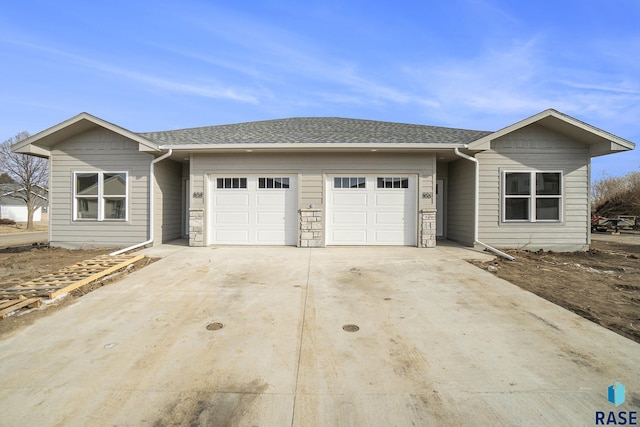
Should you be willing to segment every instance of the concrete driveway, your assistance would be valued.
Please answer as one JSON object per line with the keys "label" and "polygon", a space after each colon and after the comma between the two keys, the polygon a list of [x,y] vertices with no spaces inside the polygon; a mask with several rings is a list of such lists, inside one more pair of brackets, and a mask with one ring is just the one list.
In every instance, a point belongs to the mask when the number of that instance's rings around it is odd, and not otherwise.
{"label": "concrete driveway", "polygon": [[[152,250],[166,257],[114,285],[107,286],[0,342],[0,422],[3,426],[46,425],[213,425],[309,426],[508,425],[595,425],[595,411],[640,410],[640,345],[632,342],[459,260],[455,248],[427,249],[405,248],[192,248],[167,246]],[[627,387],[626,403],[616,408],[607,401],[607,387],[616,380]],[[360,327],[355,333],[342,330],[349,323]],[[209,331],[206,326],[221,322],[223,328]]]}

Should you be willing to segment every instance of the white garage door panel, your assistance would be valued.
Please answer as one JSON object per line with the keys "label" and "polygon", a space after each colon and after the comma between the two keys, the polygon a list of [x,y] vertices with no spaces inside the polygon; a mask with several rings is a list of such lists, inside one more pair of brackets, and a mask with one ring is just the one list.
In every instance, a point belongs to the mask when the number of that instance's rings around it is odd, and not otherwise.
{"label": "white garage door panel", "polygon": [[[326,186],[327,190],[327,245],[406,245],[416,246],[417,242],[417,200],[416,175],[393,174],[389,175],[355,174],[357,175],[333,175],[327,176]],[[388,178],[402,178],[409,188],[377,188],[377,177]],[[351,180],[334,180],[335,177],[348,178],[358,178],[365,177],[365,188],[334,188],[335,182],[351,182]]]}
{"label": "white garage door panel", "polygon": [[283,231],[275,230],[257,230],[258,241],[263,242],[275,242],[280,241],[285,239],[285,234]]}
{"label": "white garage door panel", "polygon": [[368,204],[368,199],[367,194],[361,190],[355,189],[353,190],[342,190],[333,194],[335,203],[341,206],[357,206],[366,207]]}
{"label": "white garage door panel", "polygon": [[285,212],[283,211],[281,212],[258,212],[256,215],[257,219],[256,221],[257,225],[272,226],[276,228],[283,228],[285,224]]}
{"label": "white garage door panel", "polygon": [[[235,194],[231,193],[227,194],[222,193],[215,196],[216,202],[217,207],[222,208],[234,206],[245,207],[249,207],[249,196],[244,189],[245,192],[240,194],[236,193]],[[235,191],[233,190],[224,190],[227,191]]]}
{"label": "white garage door panel", "polygon": [[248,225],[249,221],[249,216],[247,212],[216,212],[215,214],[216,218],[216,222],[220,224],[227,224],[231,225],[233,224]]}
{"label": "white garage door panel", "polygon": [[257,199],[256,203],[257,207],[275,207],[280,208],[284,213],[284,209],[286,201],[286,194],[280,190],[272,190],[271,192],[265,193],[257,194]]}
{"label": "white garage door panel", "polygon": [[231,244],[239,242],[249,242],[249,235],[248,230],[244,229],[238,230],[228,229],[223,230],[215,230],[215,241],[222,244]]}
{"label": "white garage door panel", "polygon": [[376,206],[385,206],[397,208],[399,210],[404,210],[405,196],[403,189],[398,190],[388,189],[383,190],[389,193],[376,194]]}
{"label": "white garage door panel", "polygon": [[390,226],[398,230],[403,230],[404,216],[404,211],[400,212],[375,212],[375,223],[379,225],[385,225]]}
{"label": "white garage door panel", "polygon": [[223,176],[211,176],[210,181],[211,194],[209,207],[208,244],[295,245],[297,240],[297,184],[295,176],[280,176],[289,178],[289,188],[281,189],[259,188],[259,176],[246,175],[246,188],[217,188],[217,178],[227,178]]}
{"label": "white garage door panel", "polygon": [[344,225],[353,225],[360,224],[364,221],[366,221],[367,216],[366,212],[349,211],[347,212],[334,212],[333,217],[333,224],[337,226]]}
{"label": "white garage door panel", "polygon": [[366,231],[362,230],[335,230],[332,234],[333,244],[343,244],[348,245],[355,241],[367,241],[367,235]]}
{"label": "white garage door panel", "polygon": [[376,240],[382,244],[395,245],[404,245],[405,239],[401,232],[397,230],[378,230],[375,232]]}

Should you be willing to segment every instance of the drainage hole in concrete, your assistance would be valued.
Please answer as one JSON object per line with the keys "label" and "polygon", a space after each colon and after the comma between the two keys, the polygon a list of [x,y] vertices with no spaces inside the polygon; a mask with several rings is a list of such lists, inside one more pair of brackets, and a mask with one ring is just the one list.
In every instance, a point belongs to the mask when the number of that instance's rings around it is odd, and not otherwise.
{"label": "drainage hole in concrete", "polygon": [[206,326],[206,329],[212,331],[218,330],[223,328],[224,325],[222,323],[218,322],[213,322],[215,323],[211,323]]}
{"label": "drainage hole in concrete", "polygon": [[360,329],[357,325],[353,324],[347,324],[343,326],[343,330],[347,332],[356,332]]}

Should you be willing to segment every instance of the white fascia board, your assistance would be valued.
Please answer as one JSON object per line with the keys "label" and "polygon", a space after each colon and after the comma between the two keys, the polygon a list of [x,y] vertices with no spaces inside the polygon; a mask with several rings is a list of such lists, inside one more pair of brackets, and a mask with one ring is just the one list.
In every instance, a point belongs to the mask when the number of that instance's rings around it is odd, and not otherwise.
{"label": "white fascia board", "polygon": [[286,151],[309,150],[325,151],[340,150],[383,150],[387,151],[418,150],[436,150],[460,148],[467,148],[466,144],[436,143],[369,143],[365,144],[353,143],[326,143],[322,144],[312,143],[267,143],[263,144],[245,143],[239,143],[235,144],[170,144],[158,146],[161,150],[172,149],[175,151],[213,151],[224,150],[235,151],[258,150],[271,150]]}

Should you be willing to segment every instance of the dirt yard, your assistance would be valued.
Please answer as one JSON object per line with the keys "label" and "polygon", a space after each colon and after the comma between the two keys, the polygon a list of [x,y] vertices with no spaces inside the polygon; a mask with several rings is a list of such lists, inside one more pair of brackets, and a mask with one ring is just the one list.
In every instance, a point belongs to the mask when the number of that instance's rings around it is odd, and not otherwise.
{"label": "dirt yard", "polygon": [[70,250],[59,248],[50,248],[46,246],[33,247],[29,246],[20,246],[0,249],[0,289],[9,287],[17,280],[25,281],[39,277],[46,274],[55,272],[60,269],[84,260],[113,251],[108,249]]}
{"label": "dirt yard", "polygon": [[[114,249],[97,249],[71,250],[59,248],[50,248],[46,246],[24,246],[0,249],[0,289],[8,288],[22,282],[55,272],[63,268],[99,255],[110,253]],[[33,310],[25,314],[0,319],[0,338],[4,337],[15,332],[20,329],[33,323],[39,318],[47,315],[71,303],[77,298],[108,283],[113,283],[126,275],[156,260],[147,257],[129,266],[122,272],[113,274],[101,280],[86,285],[73,291],[71,295],[43,309]]]}
{"label": "dirt yard", "polygon": [[631,244],[613,241],[593,241],[589,252],[564,253],[512,251],[506,251],[516,257],[516,261],[508,261],[500,258],[493,262],[475,263],[482,268],[488,269],[498,276],[619,334],[640,343],[640,244],[635,243]]}

